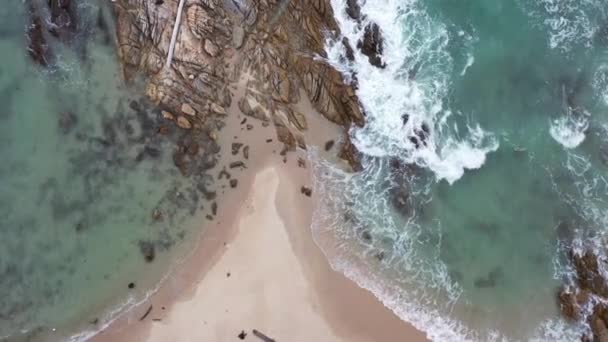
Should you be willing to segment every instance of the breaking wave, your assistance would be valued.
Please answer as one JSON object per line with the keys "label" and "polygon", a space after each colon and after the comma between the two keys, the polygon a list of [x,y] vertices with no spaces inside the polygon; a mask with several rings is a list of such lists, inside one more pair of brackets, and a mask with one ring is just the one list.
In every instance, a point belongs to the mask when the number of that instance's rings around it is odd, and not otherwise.
{"label": "breaking wave", "polygon": [[[450,183],[457,181],[467,169],[478,169],[484,164],[486,155],[498,148],[498,141],[494,135],[483,130],[479,124],[469,121],[465,114],[452,112],[445,100],[449,90],[450,76],[455,66],[452,58],[446,50],[449,40],[447,27],[429,16],[421,4],[414,0],[397,0],[367,1],[361,6],[362,18],[359,24],[346,14],[346,0],[333,0],[332,4],[343,36],[353,45],[364,39],[365,26],[375,22],[382,32],[384,47],[383,61],[387,66],[383,69],[372,66],[360,51],[354,50],[354,59],[351,63],[344,57],[346,53],[340,39],[328,41],[327,47],[329,62],[349,77],[353,75],[360,80],[357,93],[366,113],[366,125],[362,128],[353,128],[350,134],[355,145],[364,154],[377,157],[396,156],[409,163],[415,163],[433,171],[439,181],[444,179]],[[466,62],[457,66],[464,73],[474,60],[474,56],[468,50]],[[421,132],[426,136],[424,143],[419,143]]]}

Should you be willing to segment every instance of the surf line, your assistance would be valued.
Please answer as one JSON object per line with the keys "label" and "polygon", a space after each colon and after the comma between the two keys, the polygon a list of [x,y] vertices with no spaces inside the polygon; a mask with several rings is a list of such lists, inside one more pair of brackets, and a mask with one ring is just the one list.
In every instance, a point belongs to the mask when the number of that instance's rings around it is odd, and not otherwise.
{"label": "surf line", "polygon": [[177,37],[179,30],[183,8],[183,6],[185,1],[184,0],[180,0],[177,12],[174,26],[170,43],[167,59],[165,66],[165,68],[169,68],[171,64],[173,58],[175,45]]}

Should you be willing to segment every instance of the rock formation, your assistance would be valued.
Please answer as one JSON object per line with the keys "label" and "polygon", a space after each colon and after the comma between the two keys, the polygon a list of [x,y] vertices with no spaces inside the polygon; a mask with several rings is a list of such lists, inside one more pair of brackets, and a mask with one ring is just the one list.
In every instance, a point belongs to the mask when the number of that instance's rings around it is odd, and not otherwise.
{"label": "rock formation", "polygon": [[[275,0],[248,0],[237,2],[222,2],[218,0],[186,0],[172,64],[169,68],[164,67],[179,0],[152,1],[142,0],[117,0],[114,5],[117,21],[117,38],[125,79],[133,79],[138,75],[145,75],[147,83],[146,91],[149,98],[168,113],[166,117],[185,129],[210,131],[222,118],[233,101],[228,85],[237,81],[242,72],[249,75],[244,96],[236,100],[239,108],[244,114],[275,125],[280,139],[289,150],[304,144],[300,133],[307,128],[306,117],[293,109],[293,104],[298,103],[303,92],[317,111],[329,120],[347,128],[351,124],[364,125],[364,116],[352,86],[344,82],[340,73],[323,60],[326,34],[339,31],[328,0],[279,1]],[[345,144],[351,151],[355,146]],[[345,153],[350,156],[356,153]]]}
{"label": "rock formation", "polygon": [[28,52],[31,58],[38,64],[42,66],[47,66],[52,62],[51,40],[56,40],[59,42],[67,44],[71,42],[77,29],[77,17],[75,5],[71,0],[28,0],[27,5],[29,17],[29,25],[27,33],[28,43]]}
{"label": "rock formation", "polygon": [[568,319],[574,321],[586,321],[591,329],[590,335],[583,336],[582,341],[597,341],[604,342],[608,341],[608,306],[606,303],[608,300],[608,279],[605,278],[606,271],[605,266],[605,260],[589,249],[581,253],[570,251],[569,258],[572,265],[576,273],[576,278],[574,283],[567,286],[560,290],[558,294],[558,302],[563,316]]}

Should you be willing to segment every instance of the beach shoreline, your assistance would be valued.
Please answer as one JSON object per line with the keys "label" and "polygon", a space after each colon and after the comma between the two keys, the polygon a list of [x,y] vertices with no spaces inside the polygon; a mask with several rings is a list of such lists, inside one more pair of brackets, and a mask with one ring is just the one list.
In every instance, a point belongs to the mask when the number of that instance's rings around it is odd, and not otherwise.
{"label": "beach shoreline", "polygon": [[[204,238],[189,261],[200,261],[201,255],[214,256],[199,264],[195,262],[175,272],[159,291],[149,301],[161,311],[153,310],[144,321],[139,321],[140,313],[135,310],[95,337],[92,341],[160,341],[171,338],[183,341],[206,340],[233,341],[243,331],[249,336],[254,328],[279,341],[353,341],[382,341],[387,340],[424,341],[424,335],[396,317],[369,293],[330,268],[319,249],[315,246],[309,231],[300,229],[310,218],[311,204],[296,209],[295,205],[314,200],[296,191],[294,172],[277,160],[271,161],[261,171],[257,172],[244,202],[234,217],[233,229],[216,231],[227,235]],[[190,266],[197,267],[203,274],[199,277],[194,276]],[[215,253],[205,249],[215,241],[218,248]],[[257,254],[260,258],[252,262],[251,258]],[[308,172],[302,169],[298,177]]]}
{"label": "beach shoreline", "polygon": [[[314,188],[310,197],[304,194],[303,188],[313,189],[313,177],[308,152],[302,149],[282,154],[283,145],[276,138],[275,127],[266,127],[256,120],[247,122],[256,126],[251,130],[243,129],[244,117],[234,103],[225,120],[226,124],[217,140],[223,151],[218,165],[226,165],[236,157],[228,152],[235,141],[249,147],[247,167],[238,172],[230,170],[234,179],[238,178],[238,188],[223,188],[218,195],[217,217],[207,224],[198,244],[188,257],[173,268],[155,293],[142,303],[125,312],[108,327],[93,337],[91,341],[159,341],[171,337],[180,341],[198,340],[234,341],[243,330],[251,339],[252,329],[256,329],[279,341],[310,341],[312,335],[316,341],[424,341],[424,335],[396,316],[370,293],[331,268],[323,253],[314,242],[311,229],[313,205],[317,200]],[[331,159],[336,150],[326,151],[319,147],[331,139],[340,140],[340,130],[320,117],[305,98],[294,107],[306,114],[309,129],[303,133],[308,145]],[[270,295],[254,286],[272,286],[278,294],[286,293],[291,303],[284,303],[280,295]],[[247,82],[244,74],[242,80],[234,84],[234,94],[241,95]],[[196,321],[198,317],[220,317],[216,322],[210,318]],[[265,259],[255,260],[257,254],[264,255]]]}

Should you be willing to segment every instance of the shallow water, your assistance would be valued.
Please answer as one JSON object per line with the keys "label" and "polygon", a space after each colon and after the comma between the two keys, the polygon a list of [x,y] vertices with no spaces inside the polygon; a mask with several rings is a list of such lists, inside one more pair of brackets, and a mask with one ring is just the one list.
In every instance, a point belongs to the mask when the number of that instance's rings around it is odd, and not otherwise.
{"label": "shallow water", "polygon": [[[559,286],[568,280],[570,269],[564,259],[564,249],[574,241],[590,241],[605,233],[608,213],[606,146],[608,115],[606,68],[608,64],[608,3],[597,1],[540,0],[451,2],[431,0],[384,0],[364,3],[361,11],[380,26],[385,38],[384,71],[369,65],[366,57],[358,53],[354,62],[345,60],[341,44],[328,43],[329,60],[348,75],[354,71],[359,81],[359,95],[368,115],[368,126],[350,132],[356,146],[366,155],[364,173],[350,177],[323,161],[317,161],[317,185],[327,194],[315,213],[314,232],[334,265],[371,290],[399,315],[438,340],[574,340],[586,327],[567,323],[559,317],[555,297]],[[345,1],[332,0],[343,34],[354,44],[362,35],[362,28],[343,12]],[[416,147],[410,139],[424,122],[432,132],[425,145]],[[327,234],[334,234],[334,242],[325,242]]]}
{"label": "shallow water", "polygon": [[[202,208],[209,205],[192,180],[184,178],[173,165],[172,155],[177,140],[185,138],[173,128],[166,138],[156,134],[160,112],[145,101],[136,85],[125,85],[121,77],[113,44],[106,39],[106,33],[97,25],[101,1],[78,1],[79,33],[70,47],[53,41],[52,46],[55,57],[48,69],[32,64],[26,52],[25,32],[27,20],[23,2],[9,1],[0,8],[0,94],[3,105],[0,111],[0,212],[3,219],[0,226],[0,339],[19,340],[65,340],[77,330],[95,330],[112,318],[112,313],[141,299],[156,285],[173,262],[183,256],[202,227]],[[153,214],[155,210],[162,215],[160,219]],[[134,282],[134,289],[129,289],[129,282]]]}

